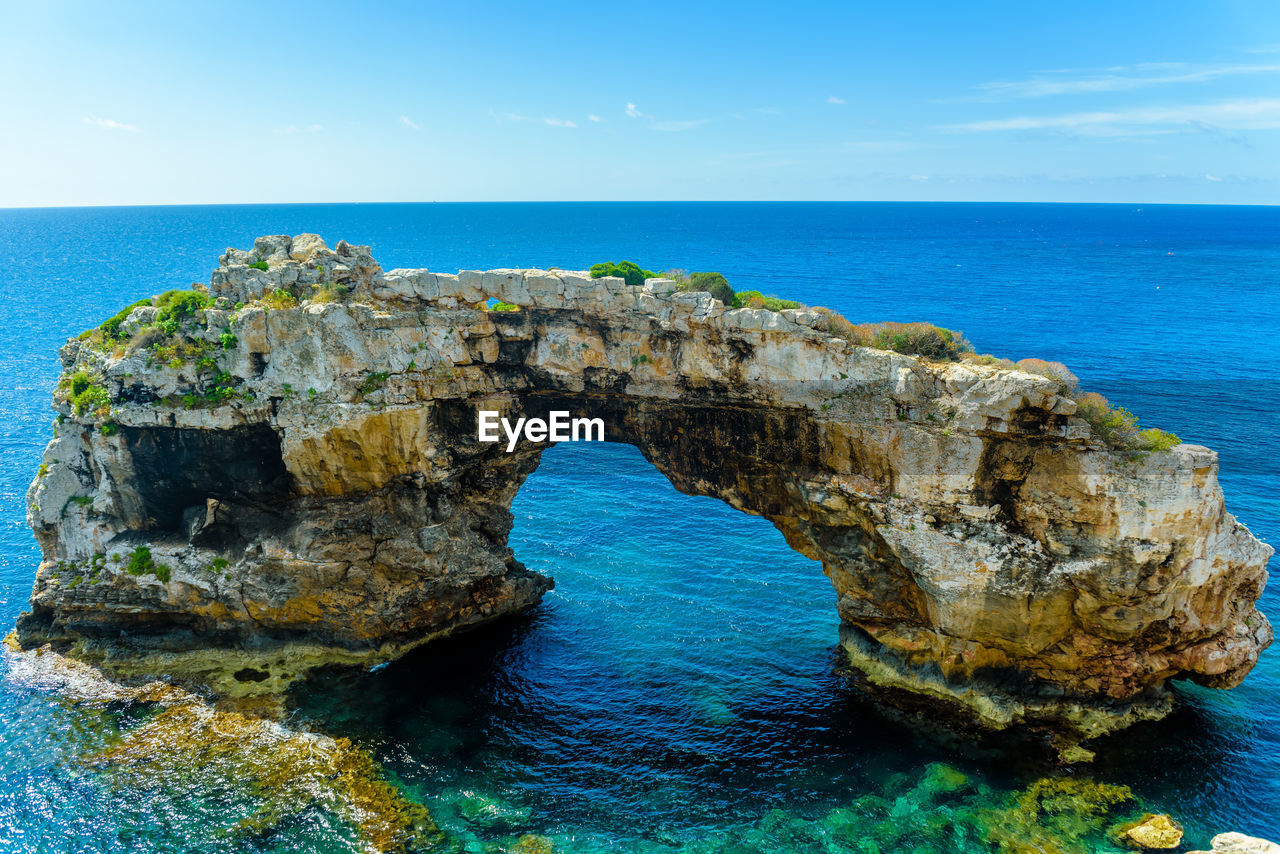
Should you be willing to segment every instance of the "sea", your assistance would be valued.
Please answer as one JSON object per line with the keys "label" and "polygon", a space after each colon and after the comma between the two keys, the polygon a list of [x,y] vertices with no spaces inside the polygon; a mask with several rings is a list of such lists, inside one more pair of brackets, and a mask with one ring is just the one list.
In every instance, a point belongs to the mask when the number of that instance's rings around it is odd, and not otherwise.
{"label": "sea", "polygon": [[[818,564],[790,550],[773,525],[709,498],[681,495],[630,445],[579,443],[553,447],[516,497],[511,545],[521,562],[556,579],[556,589],[530,614],[423,648],[383,668],[325,671],[290,695],[289,726],[353,740],[408,797],[427,805],[457,851],[783,852],[1013,852],[1003,827],[1028,841],[1025,851],[1119,851],[1088,788],[1129,787],[1131,811],[1171,814],[1184,828],[1190,848],[1227,829],[1280,840],[1280,646],[1269,650],[1240,688],[1221,692],[1179,683],[1176,713],[1098,742],[1094,764],[1065,773],[1023,751],[980,750],[939,734],[926,718],[909,722],[887,716],[840,675],[834,595]],[[923,320],[963,332],[981,353],[1062,361],[1091,389],[1154,425],[1219,451],[1227,508],[1264,541],[1280,542],[1280,207],[1056,204],[762,203],[456,203],[0,209],[0,634],[24,611],[41,553],[25,521],[24,496],[49,437],[60,344],[137,298],[206,281],[226,247],[250,248],[256,235],[310,232],[369,246],[385,269],[585,268],[596,262],[627,259],[651,269],[719,270],[735,286],[834,308],[855,322]],[[228,832],[227,779],[203,792],[162,779],[122,783],[83,759],[136,725],[137,709],[83,706],[16,677],[0,662],[0,852],[337,852],[363,849],[357,835],[320,805],[250,835]],[[1057,802],[1044,793],[1044,777],[1077,786]],[[1280,618],[1280,593],[1274,585],[1262,595],[1263,612]]]}

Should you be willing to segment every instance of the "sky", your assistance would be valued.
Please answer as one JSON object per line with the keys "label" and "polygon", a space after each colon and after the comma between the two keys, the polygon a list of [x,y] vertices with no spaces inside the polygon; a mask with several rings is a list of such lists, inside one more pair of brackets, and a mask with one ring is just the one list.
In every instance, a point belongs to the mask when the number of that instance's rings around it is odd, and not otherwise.
{"label": "sky", "polygon": [[0,207],[216,203],[546,200],[931,200],[1274,204],[1280,201],[1280,2],[1273,0],[1006,2],[615,2],[215,3],[0,2],[4,31],[0,67]]}

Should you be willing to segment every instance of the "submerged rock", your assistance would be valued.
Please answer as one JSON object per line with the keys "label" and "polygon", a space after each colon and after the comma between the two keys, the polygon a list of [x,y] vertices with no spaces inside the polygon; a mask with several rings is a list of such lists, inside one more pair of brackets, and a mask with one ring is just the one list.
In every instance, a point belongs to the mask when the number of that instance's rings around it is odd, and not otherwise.
{"label": "submerged rock", "polygon": [[554,854],[555,848],[553,841],[548,837],[531,834],[527,834],[520,837],[507,851],[511,854]]}
{"label": "submerged rock", "polygon": [[[311,668],[328,663],[378,664],[424,642],[532,607],[553,582],[524,568],[508,546],[511,501],[548,443],[522,441],[513,451],[477,440],[477,410],[543,417],[557,410],[604,421],[608,439],[634,444],[683,492],[716,497],[774,522],[791,546],[820,563],[835,587],[846,659],[871,689],[920,701],[984,728],[1042,724],[1077,740],[1167,712],[1171,678],[1227,688],[1243,680],[1272,636],[1256,606],[1271,551],[1224,510],[1214,451],[1191,444],[1145,454],[1109,450],[1047,377],[990,365],[933,361],[857,345],[838,336],[823,313],[726,308],[708,294],[682,293],[658,278],[640,287],[563,270],[382,271],[367,248],[307,236],[260,238],[251,251],[227,250],[205,294],[170,299],[153,319],[130,313],[130,333],[94,331],[60,351],[66,371],[54,401],[61,420],[28,496],[28,516],[44,555],[19,633],[24,646],[52,643],[121,674],[192,682],[227,696],[279,692]],[[487,312],[489,298],[513,303],[517,311]]]}
{"label": "submerged rock", "polygon": [[1167,815],[1147,813],[1137,820],[1121,826],[1114,833],[1120,840],[1133,847],[1145,850],[1171,850],[1180,846],[1183,835],[1183,829]]}
{"label": "submerged rock", "polygon": [[1093,854],[1098,840],[1104,838],[1105,829],[1118,817],[1116,813],[1135,801],[1130,788],[1079,778],[1064,777],[1039,779],[1020,792],[1011,795],[1003,805],[976,809],[970,818],[981,831],[984,839],[1002,854]]}
{"label": "submerged rock", "polygon": [[968,777],[957,769],[943,763],[931,763],[926,769],[924,776],[917,788],[917,792],[927,797],[953,793],[970,787]]}
{"label": "submerged rock", "polygon": [[180,801],[216,799],[223,804],[221,835],[234,839],[247,839],[269,834],[283,823],[313,810],[322,810],[355,829],[359,850],[406,854],[439,850],[449,841],[424,806],[405,797],[387,778],[371,756],[347,739],[298,730],[245,710],[253,704],[212,704],[197,695],[161,682],[129,687],[109,680],[94,668],[45,648],[23,652],[7,637],[8,678],[24,685],[53,691],[83,708],[112,706],[135,709],[140,722],[110,737],[106,746],[76,761],[114,787]]}

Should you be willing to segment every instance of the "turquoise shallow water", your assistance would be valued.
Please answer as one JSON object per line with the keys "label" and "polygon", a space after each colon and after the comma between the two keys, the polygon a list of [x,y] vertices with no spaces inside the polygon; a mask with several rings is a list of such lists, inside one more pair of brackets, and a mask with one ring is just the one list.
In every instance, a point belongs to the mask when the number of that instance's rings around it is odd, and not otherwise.
{"label": "turquoise shallow water", "polygon": [[[1029,760],[961,751],[883,718],[834,674],[834,597],[817,564],[791,552],[771,525],[708,499],[679,495],[634,449],[614,444],[554,448],[517,496],[512,546],[528,566],[558,579],[544,606],[523,618],[424,649],[376,673],[327,672],[297,692],[297,720],[364,745],[464,843],[503,839],[528,830],[548,834],[572,850],[869,851],[877,839],[883,851],[993,850],[970,825],[972,816],[1045,772]],[[0,211],[0,367],[9,381],[0,444],[0,617],[8,626],[24,606],[38,556],[21,503],[46,439],[58,344],[136,298],[206,278],[220,251],[264,233],[311,231],[372,245],[382,265],[439,269],[533,265],[571,267],[627,256],[651,268],[719,269],[740,289],[754,288],[836,308],[854,320],[925,319],[963,331],[984,352],[1065,360],[1085,382],[1155,424],[1220,451],[1228,507],[1264,539],[1280,543],[1280,425],[1271,342],[1280,304],[1280,209],[1050,205],[728,204],[496,205],[365,205]],[[221,838],[229,810],[220,792],[160,785],[119,789],[75,760],[139,714],[128,709],[83,710],[8,680],[0,684],[0,851],[350,850],[351,832],[321,812],[309,812],[259,838]],[[1187,825],[1193,845],[1226,828],[1280,838],[1280,663],[1273,649],[1241,688],[1225,693],[1183,686],[1180,712],[1105,743],[1091,777],[1131,786],[1149,809],[1170,811]],[[970,779],[963,789],[917,788],[931,763],[948,762]],[[1263,611],[1280,614],[1273,588],[1264,595]]]}

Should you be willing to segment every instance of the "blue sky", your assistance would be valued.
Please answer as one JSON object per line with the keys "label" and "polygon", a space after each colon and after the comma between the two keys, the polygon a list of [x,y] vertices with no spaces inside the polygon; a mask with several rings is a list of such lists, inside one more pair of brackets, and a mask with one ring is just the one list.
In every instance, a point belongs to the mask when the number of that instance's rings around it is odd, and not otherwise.
{"label": "blue sky", "polygon": [[597,3],[263,3],[0,3],[7,31],[0,57],[0,206],[245,202],[708,199],[956,200],[1276,203],[1280,198],[1280,1],[982,2]]}

